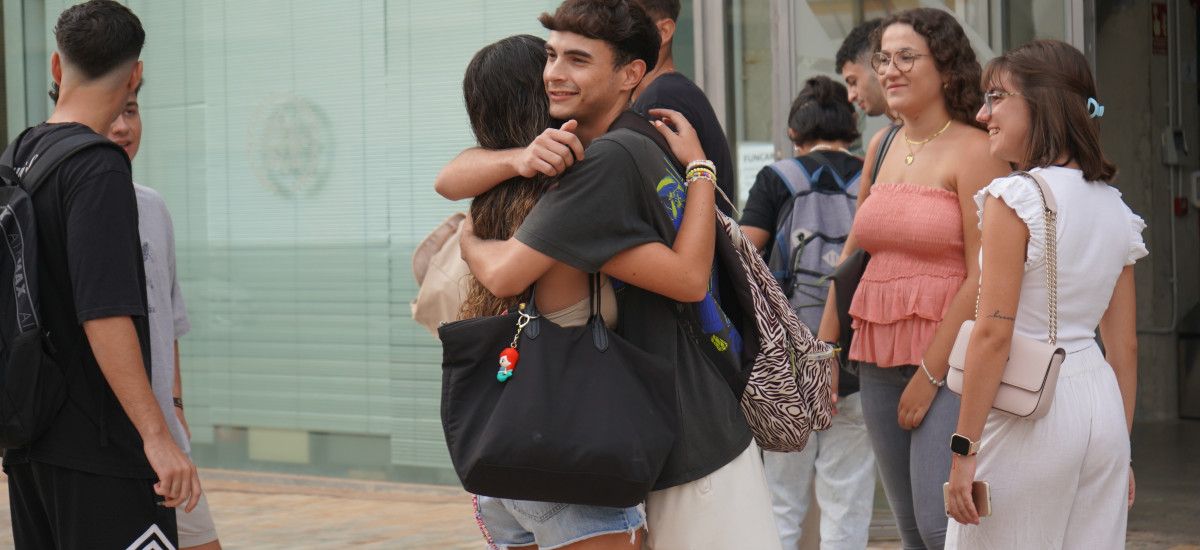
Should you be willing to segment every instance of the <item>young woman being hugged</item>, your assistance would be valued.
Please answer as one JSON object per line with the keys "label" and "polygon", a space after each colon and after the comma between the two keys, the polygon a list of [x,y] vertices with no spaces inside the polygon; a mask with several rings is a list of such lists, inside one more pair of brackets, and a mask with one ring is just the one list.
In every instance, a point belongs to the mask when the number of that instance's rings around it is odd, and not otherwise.
{"label": "young woman being hugged", "polygon": [[[1023,45],[990,62],[982,80],[988,102],[976,117],[988,127],[991,154],[1018,169],[1038,174],[1047,182],[1058,208],[1054,233],[1048,233],[1037,184],[1020,174],[997,179],[977,195],[982,231],[982,280],[978,319],[967,348],[962,405],[956,433],[978,446],[978,454],[954,455],[946,510],[958,521],[950,523],[949,548],[1011,548],[1124,549],[1127,511],[1134,498],[1129,441],[1136,389],[1136,306],[1133,263],[1148,253],[1140,235],[1146,224],[1125,205],[1119,192],[1110,186],[1117,168],[1103,156],[1096,118],[1103,112],[1088,62],[1078,50],[1063,42],[1048,40]],[[1034,422],[990,412],[1014,333],[1045,341],[1048,329],[1047,251],[1056,245],[1057,345],[1066,351],[1049,414]],[[970,498],[974,480],[990,482],[993,516],[981,519]],[[1103,353],[1094,339],[1097,326],[1106,346]],[[1057,234],[1057,243],[1048,243],[1048,234]]]}
{"label": "young woman being hugged", "polygon": [[[842,257],[861,247],[872,255],[850,307],[855,335],[848,357],[859,362],[863,411],[884,487],[900,528],[904,549],[943,548],[946,526],[942,490],[951,462],[945,448],[957,423],[959,400],[944,387],[949,353],[960,325],[972,315],[978,287],[979,234],[974,196],[986,183],[1010,170],[988,153],[988,137],[974,118],[984,99],[977,86],[981,68],[962,28],[948,12],[930,8],[918,8],[886,17],[874,39],[877,52],[871,60],[890,108],[904,124],[889,147],[872,186],[872,162],[866,164],[854,228]],[[867,159],[875,159],[883,131],[870,142]],[[825,325],[819,338],[834,341],[838,333]]]}

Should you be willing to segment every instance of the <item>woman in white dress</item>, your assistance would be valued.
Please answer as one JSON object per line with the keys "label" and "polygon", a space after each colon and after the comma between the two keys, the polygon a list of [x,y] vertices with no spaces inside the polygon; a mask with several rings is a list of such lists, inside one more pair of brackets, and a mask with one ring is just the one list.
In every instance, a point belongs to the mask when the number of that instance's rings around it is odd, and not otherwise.
{"label": "woman in white dress", "polygon": [[[978,193],[982,233],[981,278],[978,318],[967,349],[962,398],[946,504],[950,520],[946,548],[988,549],[1124,549],[1127,511],[1134,499],[1129,439],[1136,391],[1137,346],[1135,324],[1136,306],[1133,263],[1147,253],[1140,234],[1145,226],[1110,185],[1117,168],[1101,152],[1097,118],[1102,112],[1092,74],[1084,55],[1066,43],[1046,39],[1021,46],[988,63],[982,80],[987,101],[976,117],[988,127],[991,155],[1045,178],[1057,203],[1057,345],[1066,351],[1050,412],[1040,420],[1020,420],[991,410],[1014,333],[1044,341],[1048,335],[1047,234],[1041,197],[1036,182],[1019,174],[997,179]],[[980,518],[970,493],[975,480],[990,482],[992,516]],[[1103,353],[1094,339],[1097,326],[1105,346]]]}

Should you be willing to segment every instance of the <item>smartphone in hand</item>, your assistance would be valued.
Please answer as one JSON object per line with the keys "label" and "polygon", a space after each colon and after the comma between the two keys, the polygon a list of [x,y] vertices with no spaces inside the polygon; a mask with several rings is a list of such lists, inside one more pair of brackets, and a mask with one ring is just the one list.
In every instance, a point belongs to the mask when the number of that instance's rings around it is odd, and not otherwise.
{"label": "smartphone in hand", "polygon": [[[990,483],[984,481],[974,481],[972,485],[972,499],[977,512],[980,517],[988,517],[992,514],[991,507]],[[949,482],[943,484],[944,503],[948,502]],[[950,517],[947,504],[946,516]]]}

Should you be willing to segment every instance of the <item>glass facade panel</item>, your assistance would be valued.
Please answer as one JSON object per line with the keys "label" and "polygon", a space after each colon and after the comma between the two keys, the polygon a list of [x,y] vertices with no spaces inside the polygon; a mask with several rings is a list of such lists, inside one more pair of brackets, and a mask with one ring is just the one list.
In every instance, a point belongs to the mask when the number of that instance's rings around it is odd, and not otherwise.
{"label": "glass facade panel", "polygon": [[[146,27],[145,86],[140,96],[145,139],[134,165],[135,180],[159,190],[173,213],[178,245],[178,270],[194,330],[181,341],[185,401],[198,463],[202,466],[454,483],[439,422],[440,347],[436,339],[410,319],[409,303],[417,292],[410,264],[413,247],[448,214],[466,208],[435,195],[431,185],[439,168],[473,142],[463,107],[460,79],[471,56],[486,43],[518,32],[546,36],[535,16],[558,5],[554,0],[453,0],[448,2],[206,1],[141,0],[128,2]],[[45,119],[48,53],[54,50],[52,24],[72,0],[21,3],[22,17],[5,17],[5,36],[40,40],[37,48],[6,47],[6,61],[24,58],[27,78],[7,80],[10,125],[19,128]],[[15,98],[26,104],[14,113]]]}
{"label": "glass facade panel", "polygon": [[[439,419],[441,349],[435,337],[411,320],[409,303],[417,293],[410,256],[421,239],[452,212],[467,208],[436,196],[431,185],[442,165],[474,143],[463,106],[461,82],[468,61],[480,47],[511,34],[547,35],[535,17],[556,7],[560,0],[450,0],[446,2],[283,0],[130,0],[146,31],[144,87],[139,97],[145,136],[134,166],[134,179],[161,192],[172,212],[177,238],[178,272],[194,330],[181,340],[184,393],[196,460],[200,466],[457,484],[449,463]],[[78,0],[4,2],[6,92],[9,135],[48,116],[49,53],[55,50],[51,29],[60,12]],[[690,1],[684,3],[674,50],[679,70],[694,75],[694,37]]]}
{"label": "glass facade panel", "polygon": [[[807,0],[800,2],[785,0],[723,0],[728,23],[727,43],[733,55],[727,89],[732,100],[730,137],[737,159],[741,194],[743,201],[758,170],[776,159],[792,153],[786,138],[786,108],[780,114],[780,106],[789,104],[808,78],[823,74],[840,81],[834,66],[835,54],[845,36],[862,21],[921,6],[941,8],[953,14],[963,27],[980,61],[984,63],[1005,49],[1038,38],[1067,39],[1066,7],[1063,0],[1023,0],[1016,2],[1002,2],[998,0],[956,0],[934,1],[902,0]],[[860,128],[867,139],[888,123],[884,117],[869,118],[860,112]],[[791,79],[774,78],[777,71],[784,71]],[[787,37],[772,42],[772,33]],[[779,15],[788,13],[791,20],[780,20]]]}
{"label": "glass facade panel", "polygon": [[[129,0],[146,27],[145,87],[140,97],[145,137],[133,170],[136,180],[160,191],[174,215],[180,276],[194,331],[181,341],[185,397],[197,462],[203,466],[454,484],[439,422],[440,347],[434,337],[410,320],[409,303],[417,292],[409,261],[415,245],[446,216],[467,206],[440,199],[431,188],[438,169],[473,142],[461,100],[461,78],[471,55],[485,44],[517,32],[546,36],[535,16],[558,5],[558,0],[449,0],[445,2],[280,0]],[[708,0],[720,2],[726,15],[728,131],[743,173],[775,158],[774,143],[785,124],[772,118],[772,101],[779,93],[790,99],[809,75],[833,73],[833,52],[856,22],[917,5],[917,1],[808,0],[792,4],[792,21],[776,21],[771,11],[774,0]],[[54,50],[51,28],[59,13],[75,0],[3,2],[6,119],[9,135],[48,116],[49,53]],[[1063,36],[1062,0],[952,0],[945,4],[971,29],[982,57],[1029,36]],[[680,72],[695,76],[693,1],[684,1],[673,50]],[[773,65],[787,53],[795,79],[785,91],[772,84]],[[773,51],[772,25],[794,34],[794,52]]]}

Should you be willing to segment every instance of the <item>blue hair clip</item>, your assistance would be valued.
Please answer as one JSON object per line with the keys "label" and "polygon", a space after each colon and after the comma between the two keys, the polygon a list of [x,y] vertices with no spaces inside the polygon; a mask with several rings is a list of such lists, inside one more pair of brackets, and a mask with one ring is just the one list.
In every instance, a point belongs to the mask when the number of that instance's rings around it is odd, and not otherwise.
{"label": "blue hair clip", "polygon": [[1105,107],[1099,104],[1095,98],[1089,97],[1087,105],[1089,114],[1091,118],[1102,117],[1105,111]]}

